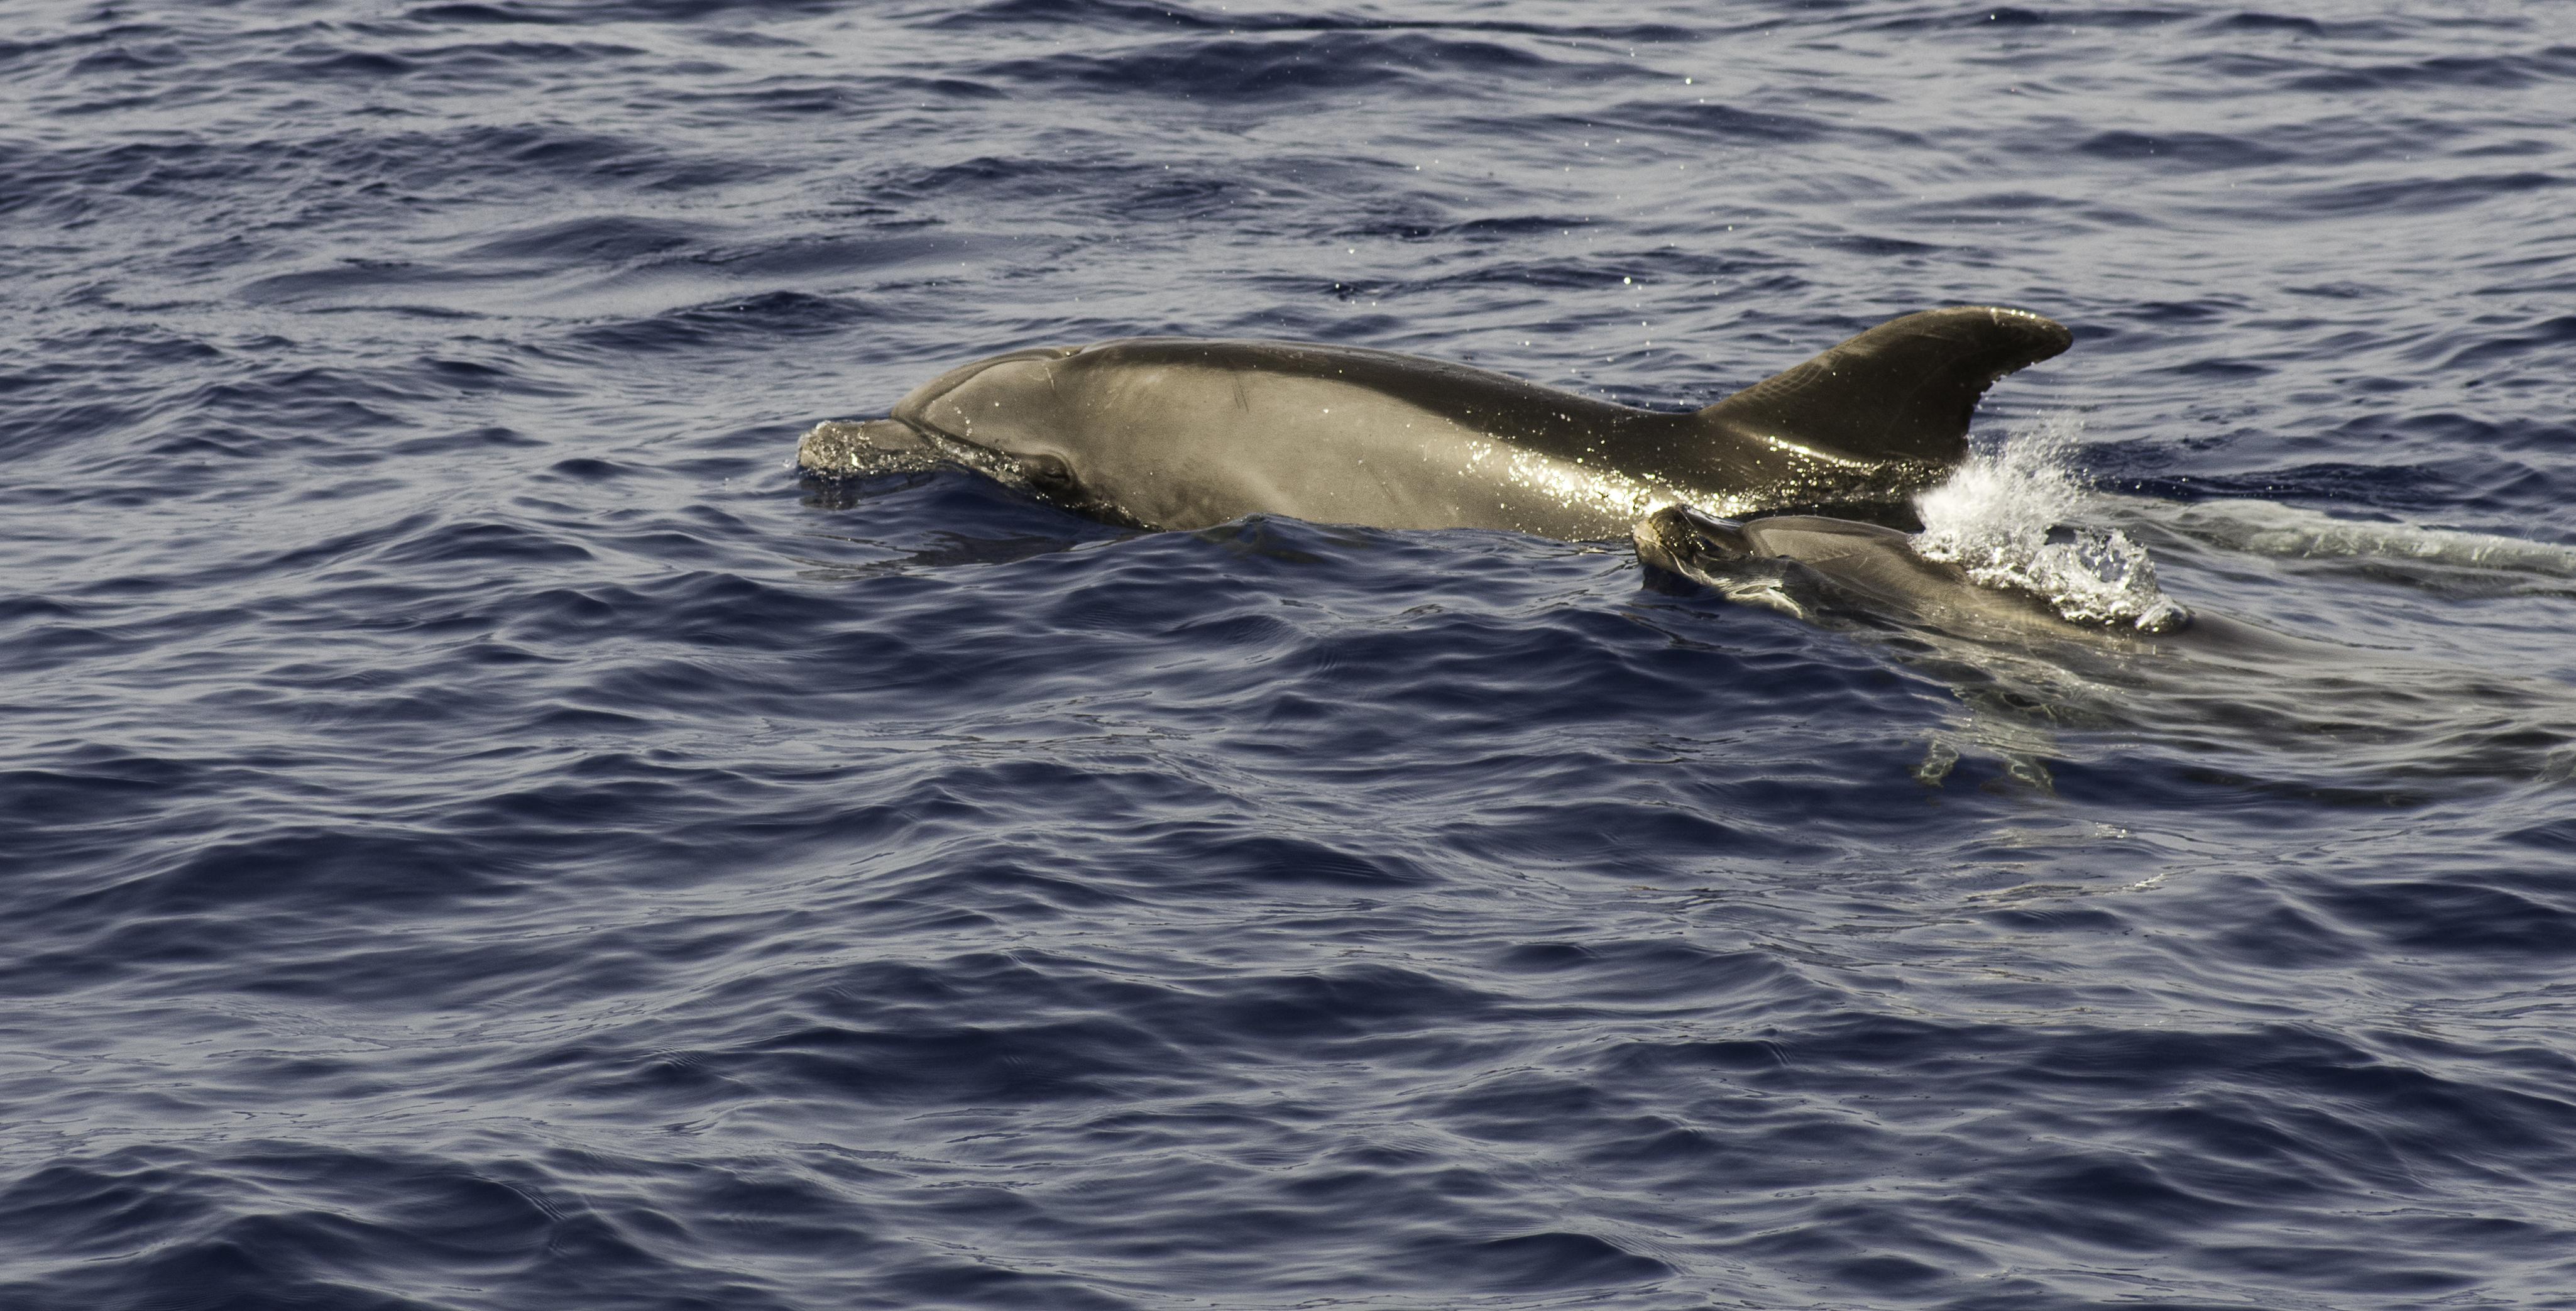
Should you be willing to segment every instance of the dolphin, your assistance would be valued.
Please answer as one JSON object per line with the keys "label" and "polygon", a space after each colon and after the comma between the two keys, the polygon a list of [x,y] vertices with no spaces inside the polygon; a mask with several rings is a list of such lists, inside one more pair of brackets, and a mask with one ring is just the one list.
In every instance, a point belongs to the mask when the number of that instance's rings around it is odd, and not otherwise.
{"label": "dolphin", "polygon": [[1882,525],[1814,515],[1776,515],[1738,522],[1677,505],[1658,509],[1633,525],[1632,540],[1652,584],[1672,579],[1712,588],[1732,600],[1750,601],[1806,618],[1819,609],[1895,622],[1914,630],[2021,649],[2160,657],[2186,653],[2203,660],[2333,660],[2351,655],[2341,645],[2287,634],[2231,617],[2167,604],[2126,623],[2066,619],[2044,598],[2021,589],[1981,585],[1959,564],[1925,558],[1913,549],[1911,535]]}
{"label": "dolphin", "polygon": [[798,464],[822,475],[869,472],[907,454],[960,461],[1100,519],[1151,529],[1198,529],[1260,513],[1390,529],[1489,528],[1570,540],[1618,539],[1658,506],[1684,503],[1718,514],[1895,500],[1938,481],[1967,456],[1967,428],[1979,398],[1998,378],[2067,349],[2069,330],[2039,314],[1999,307],[1953,307],[1897,317],[1707,408],[1686,412],[1640,410],[1457,364],[1358,347],[1269,341],[1142,338],[1006,353],[952,369],[904,397],[884,420],[817,424],[799,443]]}
{"label": "dolphin", "polygon": [[[2128,645],[2137,639],[2106,626],[2078,624],[2061,617],[2037,596],[2017,590],[1980,586],[1956,563],[1928,559],[1912,550],[1910,534],[1880,525],[1815,515],[1780,515],[1740,521],[1673,506],[1658,510],[1634,524],[1632,537],[1640,562],[1650,570],[1711,587],[1732,598],[1753,600],[1797,613],[1805,609],[1775,584],[1785,582],[1812,595],[1819,592],[1842,609],[1857,609],[1949,631],[2038,634],[2059,638],[2100,639]],[[1746,567],[1776,559],[1793,562],[1797,570],[1787,578]]]}

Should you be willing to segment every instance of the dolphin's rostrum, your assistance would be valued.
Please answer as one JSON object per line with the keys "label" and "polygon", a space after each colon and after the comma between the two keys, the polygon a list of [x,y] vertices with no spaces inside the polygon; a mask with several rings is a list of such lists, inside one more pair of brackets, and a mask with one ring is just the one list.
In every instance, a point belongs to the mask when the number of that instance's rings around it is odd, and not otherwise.
{"label": "dolphin's rostrum", "polygon": [[864,473],[891,452],[926,450],[976,465],[1092,515],[1151,528],[1201,528],[1259,512],[1386,528],[1492,527],[1572,540],[1616,539],[1657,507],[1679,503],[1722,515],[1899,498],[1938,481],[1967,456],[1967,428],[1978,398],[1999,377],[2062,352],[2072,341],[2066,328],[2035,313],[1995,307],[1956,307],[1898,317],[1708,408],[1677,414],[1626,407],[1455,364],[1361,348],[1280,342],[1147,338],[1012,352],[953,369],[905,397],[884,421],[818,424],[800,443],[799,464],[817,473]]}

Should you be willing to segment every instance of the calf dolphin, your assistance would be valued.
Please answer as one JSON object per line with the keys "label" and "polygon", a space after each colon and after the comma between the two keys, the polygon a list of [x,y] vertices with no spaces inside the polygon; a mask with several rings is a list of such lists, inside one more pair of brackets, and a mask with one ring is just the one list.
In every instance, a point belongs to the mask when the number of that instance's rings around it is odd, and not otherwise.
{"label": "calf dolphin", "polygon": [[[2059,616],[2042,598],[2017,590],[1980,586],[1958,564],[1925,558],[1912,548],[1910,534],[1879,525],[1813,515],[1780,515],[1738,522],[1673,505],[1656,511],[1633,525],[1633,540],[1641,563],[1652,570],[1717,588],[1723,594],[1800,611],[1805,609],[1770,585],[1776,580],[1743,571],[1746,564],[1786,559],[1800,568],[1796,581],[1824,591],[1845,607],[1919,622],[1942,630],[1988,635],[2009,633],[2130,644],[2141,635],[2100,625],[2079,624]],[[2187,622],[2179,612],[2152,631],[2174,631]]]}
{"label": "calf dolphin", "polygon": [[[2186,651],[2204,659],[2328,661],[2350,656],[2344,648],[2171,603],[2150,586],[2152,603],[2123,621],[2095,622],[2066,619],[2046,598],[2015,588],[1982,585],[1957,564],[1918,555],[1909,534],[1879,525],[1813,515],[1780,515],[1738,522],[1677,505],[1659,509],[1634,524],[1632,536],[1640,561],[1650,572],[1713,588],[1728,597],[1807,616],[1816,606],[1899,621],[1918,629],[2018,648],[2117,655],[2163,655]],[[1778,560],[1790,563],[1789,576],[1757,567]]]}
{"label": "calf dolphin", "polygon": [[2072,342],[2068,329],[2036,313],[1996,307],[1959,307],[1909,314],[1866,331],[1789,370],[1696,412],[1657,412],[1584,397],[1461,365],[1349,346],[1153,337],[1012,352],[958,367],[905,396],[882,421],[821,423],[800,442],[798,463],[814,473],[864,473],[890,453],[926,451],[974,465],[1095,517],[1157,529],[1201,528],[1260,512],[1389,529],[1488,527],[1577,541],[1617,538],[1658,505],[1683,503],[1721,514],[1899,498],[1940,479],[1967,455],[1967,428],[1978,399],[2001,376],[2060,353]]}

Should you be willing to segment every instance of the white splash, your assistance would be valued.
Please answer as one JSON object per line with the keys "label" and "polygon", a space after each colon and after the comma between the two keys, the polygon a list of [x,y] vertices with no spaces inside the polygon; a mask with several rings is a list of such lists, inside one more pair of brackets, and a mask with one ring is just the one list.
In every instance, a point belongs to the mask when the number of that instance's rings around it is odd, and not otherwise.
{"label": "white splash", "polygon": [[2060,414],[2015,429],[1998,450],[1973,456],[1947,482],[1920,495],[1915,505],[1927,528],[1912,540],[1915,551],[1926,559],[1958,563],[1980,585],[2019,590],[2038,596],[2069,621],[2165,633],[2188,621],[2188,612],[2161,592],[2148,552],[2117,529],[2068,528],[2092,499],[2071,461],[2083,426],[2078,416]]}

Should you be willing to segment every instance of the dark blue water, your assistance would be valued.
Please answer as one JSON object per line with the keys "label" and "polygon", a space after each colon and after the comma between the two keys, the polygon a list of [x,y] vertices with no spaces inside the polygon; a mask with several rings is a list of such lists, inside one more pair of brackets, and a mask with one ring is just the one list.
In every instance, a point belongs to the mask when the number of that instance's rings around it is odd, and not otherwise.
{"label": "dark blue water", "polygon": [[[1090,1],[24,4],[0,16],[0,1294],[8,1308],[2576,1307],[2576,16],[2562,4],[2034,9],[1911,3],[1360,3],[1313,11]],[[959,470],[825,483],[789,466],[797,435],[994,350],[1152,332],[1314,338],[1442,356],[1640,405],[1701,405],[1890,315],[1948,303],[2013,303],[2073,325],[2074,350],[1997,388],[1978,424],[1989,451],[2047,430],[2184,602],[2336,646],[2333,661],[2120,678],[1648,588],[1625,545],[1253,521],[1197,534],[1099,526]]]}

